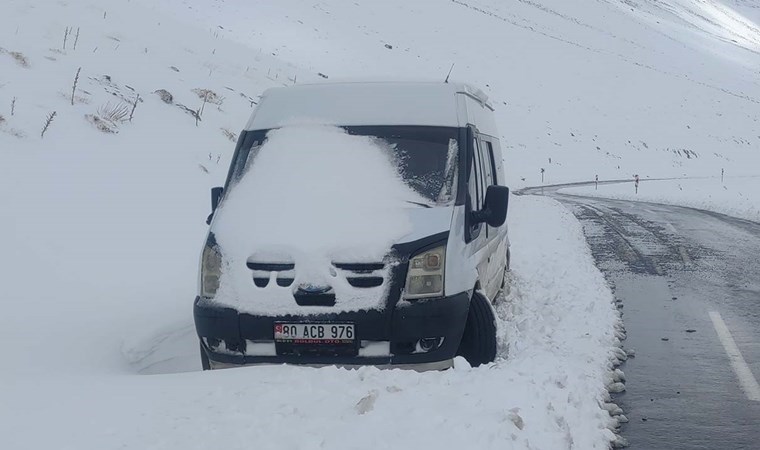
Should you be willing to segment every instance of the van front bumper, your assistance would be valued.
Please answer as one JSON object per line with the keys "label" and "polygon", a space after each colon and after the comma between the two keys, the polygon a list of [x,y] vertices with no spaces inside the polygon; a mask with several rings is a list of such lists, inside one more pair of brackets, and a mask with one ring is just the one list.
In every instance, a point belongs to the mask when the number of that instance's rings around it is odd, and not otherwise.
{"label": "van front bumper", "polygon": [[[448,369],[454,366],[454,362],[451,358],[450,360],[439,361],[427,363],[409,364],[376,364],[371,366],[381,369],[398,369],[411,370],[419,372],[434,371],[439,371]],[[369,364],[307,364],[299,363],[300,366],[315,368],[330,367],[335,367],[347,369],[356,369],[369,366]],[[223,363],[210,360],[210,366],[211,370],[217,370],[240,367],[245,365],[237,364]],[[256,363],[246,365],[250,366],[256,365],[260,366],[287,364],[285,363]]]}
{"label": "van front bumper", "polygon": [[[303,316],[294,315],[278,316],[256,315],[221,306],[206,298],[196,297],[194,304],[194,315],[196,328],[203,350],[207,353],[212,368],[230,367],[257,364],[284,364],[356,366],[405,367],[421,370],[442,369],[449,367],[458,350],[469,310],[470,292],[463,292],[453,296],[409,302],[401,301],[382,310],[331,313]],[[274,338],[274,327],[277,322],[302,322],[353,323],[359,348],[357,356],[345,356],[333,354],[313,354],[291,355],[277,353]],[[422,340],[429,344],[433,345],[421,345]]]}

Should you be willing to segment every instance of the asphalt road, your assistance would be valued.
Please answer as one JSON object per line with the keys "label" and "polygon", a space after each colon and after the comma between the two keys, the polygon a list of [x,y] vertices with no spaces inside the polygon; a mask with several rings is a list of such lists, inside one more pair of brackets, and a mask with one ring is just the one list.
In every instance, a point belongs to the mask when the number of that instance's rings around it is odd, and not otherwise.
{"label": "asphalt road", "polygon": [[760,379],[760,224],[700,210],[665,205],[562,195],[554,188],[544,188],[544,193],[564,203],[582,223],[590,247],[598,265],[622,302],[627,337],[623,348],[634,349],[636,355],[621,366],[626,376],[626,392],[612,396],[630,421],[621,429],[632,449],[760,449],[760,388],[755,380]]}

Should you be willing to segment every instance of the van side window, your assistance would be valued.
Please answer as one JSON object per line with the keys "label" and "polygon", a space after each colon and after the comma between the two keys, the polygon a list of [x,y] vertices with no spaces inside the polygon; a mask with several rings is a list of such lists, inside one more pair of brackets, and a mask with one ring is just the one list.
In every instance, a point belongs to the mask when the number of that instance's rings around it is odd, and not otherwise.
{"label": "van side window", "polygon": [[492,179],[492,172],[489,160],[488,160],[486,148],[484,140],[480,147],[480,154],[481,168],[483,188],[482,189],[484,199],[487,191],[487,187],[493,184]]}
{"label": "van side window", "polygon": [[480,202],[481,207],[478,209],[481,209],[485,202],[484,200],[485,198],[487,186],[490,184],[489,179],[489,170],[486,162],[484,156],[484,147],[481,141],[478,139],[477,146],[477,151],[479,167],[480,175],[480,181],[481,185],[480,194],[481,195]]}
{"label": "van side window", "polygon": [[473,211],[479,211],[482,207],[482,201],[484,194],[482,176],[482,167],[479,143],[476,137],[473,141],[473,157],[469,182],[470,197],[472,202],[471,206]]}
{"label": "van side window", "polygon": [[476,174],[474,160],[470,169],[468,185],[468,193],[470,205],[471,210],[476,210],[477,198],[478,193],[477,190]]}
{"label": "van side window", "polygon": [[497,172],[495,160],[493,147],[491,142],[485,141],[487,152],[487,158],[490,163],[492,176],[492,181],[490,184],[496,185],[498,182]]}

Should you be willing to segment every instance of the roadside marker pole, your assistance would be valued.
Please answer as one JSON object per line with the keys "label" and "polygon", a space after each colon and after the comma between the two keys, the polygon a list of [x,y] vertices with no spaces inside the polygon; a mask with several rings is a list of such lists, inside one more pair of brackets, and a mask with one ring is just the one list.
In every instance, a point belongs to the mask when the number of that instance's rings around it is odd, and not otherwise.
{"label": "roadside marker pole", "polygon": [[543,187],[544,181],[544,177],[545,169],[543,168],[540,169],[541,177],[541,183],[542,185],[541,190],[541,194],[544,195],[544,185]]}

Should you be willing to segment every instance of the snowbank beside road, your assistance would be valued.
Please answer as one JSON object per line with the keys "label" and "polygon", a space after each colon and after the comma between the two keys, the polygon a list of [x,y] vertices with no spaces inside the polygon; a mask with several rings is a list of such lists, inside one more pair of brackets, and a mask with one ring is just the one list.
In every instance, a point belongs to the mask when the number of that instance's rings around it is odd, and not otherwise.
{"label": "snowbank beside road", "polygon": [[636,194],[633,182],[617,184],[599,185],[598,190],[592,186],[560,189],[558,193],[650,202],[684,206],[712,211],[744,219],[760,222],[760,176],[756,177],[726,177],[723,182],[718,178],[685,179],[671,180],[642,180]]}

